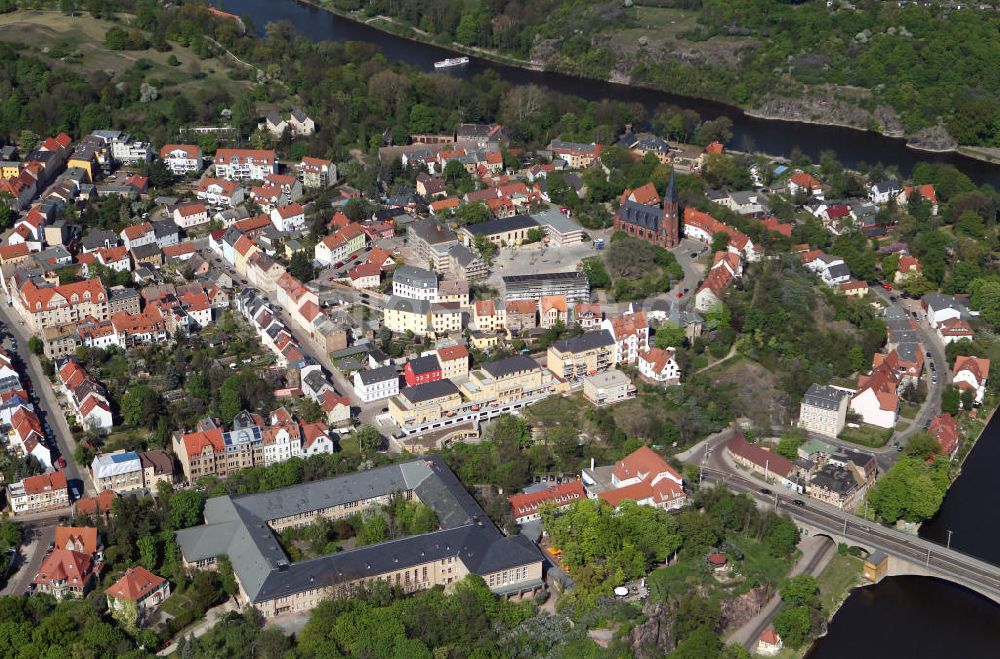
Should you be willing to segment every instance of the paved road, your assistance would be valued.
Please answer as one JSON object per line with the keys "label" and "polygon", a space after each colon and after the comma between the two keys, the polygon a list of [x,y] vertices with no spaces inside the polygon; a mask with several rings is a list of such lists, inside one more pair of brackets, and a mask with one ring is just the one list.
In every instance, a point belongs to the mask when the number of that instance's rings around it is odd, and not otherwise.
{"label": "paved road", "polygon": [[[812,536],[801,541],[799,546],[802,551],[802,555],[789,573],[789,577],[793,577],[803,574],[818,576],[825,568],[836,552],[836,547],[830,538],[820,536]],[[726,640],[727,644],[734,642],[741,644],[748,650],[753,651],[755,645],[761,634],[772,622],[774,617],[779,611],[782,601],[780,595],[775,594],[748,623],[731,633]]]}
{"label": "paved road", "polygon": [[24,544],[20,548],[6,586],[0,591],[0,595],[11,595],[18,596],[23,594],[37,573],[49,545],[53,541],[58,520],[53,519],[41,521],[24,523],[22,527],[24,536]]}
{"label": "paved road", "polygon": [[32,384],[32,392],[35,397],[40,419],[47,422],[54,436],[60,455],[65,458],[67,465],[64,471],[71,485],[82,485],[86,493],[95,493],[85,466],[82,471],[74,461],[76,442],[70,430],[63,411],[58,401],[51,383],[44,373],[38,358],[29,351],[28,344],[31,333],[4,299],[0,304],[0,318],[7,326],[11,334],[17,341],[17,353]]}

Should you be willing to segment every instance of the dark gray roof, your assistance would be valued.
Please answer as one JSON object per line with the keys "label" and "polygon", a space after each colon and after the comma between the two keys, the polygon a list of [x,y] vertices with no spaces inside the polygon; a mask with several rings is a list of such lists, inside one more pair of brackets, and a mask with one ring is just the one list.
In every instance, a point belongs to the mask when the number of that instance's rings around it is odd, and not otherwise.
{"label": "dark gray roof", "polygon": [[657,206],[646,205],[631,201],[626,201],[619,209],[617,215],[622,221],[628,224],[639,226],[646,229],[654,231],[658,231],[661,223],[662,210]]}
{"label": "dark gray roof", "polygon": [[845,263],[837,263],[827,268],[828,275],[832,278],[837,278],[846,276],[850,276],[850,271],[848,267]]}
{"label": "dark gray roof", "polygon": [[424,314],[430,313],[430,302],[427,300],[417,300],[393,295],[388,298],[385,303],[385,308],[398,311],[403,311]]}
{"label": "dark gray roof", "polygon": [[842,467],[832,464],[825,464],[810,480],[810,485],[831,491],[843,496],[848,494],[859,486],[852,472]]}
{"label": "dark gray roof", "polygon": [[584,273],[579,271],[573,271],[569,272],[560,272],[538,273],[522,275],[515,275],[503,276],[502,280],[505,286],[509,286],[512,284],[520,284],[524,283],[529,284],[537,282],[568,280],[581,280],[586,281],[586,277]]}
{"label": "dark gray roof", "polygon": [[418,403],[448,395],[459,393],[458,387],[449,379],[443,379],[406,388],[401,391],[401,395],[407,399],[410,403]]}
{"label": "dark gray roof", "polygon": [[417,374],[430,372],[441,368],[440,364],[436,355],[426,355],[424,356],[409,360],[408,364],[413,372]]}
{"label": "dark gray roof", "polygon": [[[205,525],[177,531],[176,538],[186,560],[193,561],[227,554],[242,586],[253,603],[453,556],[460,558],[472,573],[485,574],[542,560],[539,550],[523,536],[503,537],[468,492],[438,457],[432,457],[254,495],[215,497],[205,504]],[[415,491],[418,499],[436,512],[442,530],[336,553],[291,565],[266,522],[278,518],[309,513],[336,505],[409,490]]]}
{"label": "dark gray roof", "polygon": [[524,355],[517,355],[501,360],[487,363],[482,365],[483,370],[495,378],[501,378],[515,373],[541,369],[536,361]]}
{"label": "dark gray roof", "polygon": [[149,243],[132,247],[131,252],[137,258],[144,258],[154,256],[160,253],[160,248],[158,244],[154,243]]}
{"label": "dark gray roof", "polygon": [[161,238],[165,236],[176,234],[179,232],[179,228],[173,220],[168,218],[169,219],[156,220],[151,222],[154,232],[155,238]]}
{"label": "dark gray roof", "polygon": [[119,235],[110,230],[96,229],[84,236],[81,242],[85,251],[92,251],[97,249],[106,245],[115,246],[119,241]]}
{"label": "dark gray roof", "polygon": [[612,346],[615,342],[609,331],[605,330],[594,330],[596,331],[585,332],[575,337],[555,342],[553,345],[560,353],[576,353],[583,352],[605,346]]}
{"label": "dark gray roof", "polygon": [[487,236],[517,230],[535,228],[539,226],[537,221],[533,217],[529,216],[519,215],[480,223],[466,226],[465,229],[470,233],[477,236]]}
{"label": "dark gray roof", "polygon": [[816,384],[814,383],[808,389],[803,398],[802,403],[827,410],[834,410],[838,409],[842,399],[846,397],[848,393],[840,389],[830,386]]}
{"label": "dark gray roof", "polygon": [[434,288],[437,284],[437,276],[434,272],[418,267],[408,265],[404,265],[396,268],[393,272],[393,282],[397,282],[415,288]]}
{"label": "dark gray roof", "polygon": [[367,386],[378,382],[382,382],[396,378],[398,378],[398,374],[394,366],[389,365],[374,369],[358,371],[358,375],[363,384]]}

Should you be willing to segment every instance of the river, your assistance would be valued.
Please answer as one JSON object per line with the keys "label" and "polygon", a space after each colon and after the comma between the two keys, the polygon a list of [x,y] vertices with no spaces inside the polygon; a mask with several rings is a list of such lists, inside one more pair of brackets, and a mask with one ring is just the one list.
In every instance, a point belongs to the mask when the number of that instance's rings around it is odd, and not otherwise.
{"label": "river", "polygon": [[[971,591],[940,580],[916,577],[896,577],[853,592],[831,622],[828,634],[817,642],[808,655],[812,659],[860,659],[904,656],[913,658],[955,656],[971,659],[1000,656],[1000,607]],[[772,155],[788,156],[796,146],[816,160],[823,149],[833,149],[844,164],[850,167],[862,161],[897,165],[905,173],[919,160],[952,163],[975,181],[1000,187],[1000,167],[956,154],[932,154],[907,149],[903,140],[844,128],[754,118],[726,105],[633,87],[499,65],[473,58],[468,66],[449,70],[448,74],[469,78],[491,69],[514,84],[537,84],[595,101],[605,98],[642,103],[649,109],[666,102],[695,110],[707,119],[725,114],[733,120],[735,148],[752,143],[756,149]],[[944,542],[948,528],[953,531],[952,546],[989,561],[1000,564],[1000,532],[993,519],[983,519],[982,512],[1000,510],[1000,490],[992,481],[992,471],[1000,462],[1000,415],[996,415],[968,460],[960,478],[953,485],[938,515],[923,526],[922,536]],[[452,55],[451,51],[394,36],[293,0],[224,0],[224,10],[250,17],[259,31],[269,22],[289,21],[300,34],[317,41],[363,41],[377,44],[386,56],[432,72],[434,62]]]}
{"label": "river", "polygon": [[[669,103],[697,111],[704,118],[729,117],[733,123],[732,148],[759,151],[770,155],[787,157],[797,147],[817,161],[822,150],[831,148],[846,166],[853,167],[862,162],[897,165],[905,175],[919,161],[931,161],[953,164],[979,184],[988,183],[1000,189],[1000,165],[983,162],[957,153],[928,153],[907,148],[904,140],[886,137],[875,133],[833,126],[762,119],[748,116],[737,108],[710,101],[675,95],[664,92],[593,80],[586,80],[562,74],[533,71],[472,58],[468,65],[447,70],[447,75],[471,78],[488,70],[496,71],[503,79],[516,84],[538,84],[562,93],[574,95],[590,100],[609,99],[641,103],[650,110],[662,103]],[[398,60],[426,71],[434,71],[433,63],[455,55],[452,51],[389,34],[363,24],[340,17],[311,5],[288,0],[211,0],[227,11],[250,18],[260,33],[268,22],[289,21],[300,34],[316,41],[362,41],[376,44],[391,60]]]}

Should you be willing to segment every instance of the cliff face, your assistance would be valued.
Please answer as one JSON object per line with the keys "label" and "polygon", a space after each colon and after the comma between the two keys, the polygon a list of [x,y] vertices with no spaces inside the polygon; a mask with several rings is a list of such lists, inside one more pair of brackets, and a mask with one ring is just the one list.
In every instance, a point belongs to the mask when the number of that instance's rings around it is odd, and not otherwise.
{"label": "cliff face", "polygon": [[732,599],[728,599],[720,601],[721,619],[721,626],[728,631],[740,628],[752,619],[768,601],[772,593],[768,587],[762,585],[754,588],[743,595]]}
{"label": "cliff face", "polygon": [[825,124],[840,125],[856,128],[876,130],[888,136],[900,137],[904,135],[902,124],[893,109],[887,106],[877,106],[871,112],[860,105],[866,94],[854,92],[845,94],[830,88],[818,88],[805,95],[793,97],[770,96],[747,111],[752,114],[769,118]]}
{"label": "cliff face", "polygon": [[630,634],[630,643],[633,655],[637,659],[657,659],[667,654],[675,649],[676,643],[671,634],[670,629],[672,620],[669,607],[661,602],[656,604],[647,604],[644,609],[647,619],[642,623],[634,627]]}

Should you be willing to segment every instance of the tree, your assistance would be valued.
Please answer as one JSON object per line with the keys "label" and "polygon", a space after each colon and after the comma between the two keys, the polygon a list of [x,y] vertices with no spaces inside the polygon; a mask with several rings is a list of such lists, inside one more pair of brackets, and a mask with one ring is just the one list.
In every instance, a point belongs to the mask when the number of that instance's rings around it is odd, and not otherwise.
{"label": "tree", "polygon": [[44,344],[42,340],[37,336],[34,335],[29,338],[28,347],[31,352],[37,356],[42,356],[44,352]]}
{"label": "tree", "polygon": [[142,426],[150,427],[159,416],[162,410],[162,398],[160,394],[145,384],[140,384],[132,387],[121,397],[120,407],[123,419],[126,425],[136,427]]}
{"label": "tree", "polygon": [[363,425],[355,431],[354,436],[358,443],[359,450],[363,457],[369,457],[382,448],[382,438],[378,430],[369,425]]}
{"label": "tree", "polygon": [[231,596],[238,594],[239,588],[236,580],[231,561],[228,556],[224,554],[218,557],[218,570],[223,590],[226,595]]}
{"label": "tree", "polygon": [[160,189],[169,188],[173,183],[175,177],[164,161],[160,159],[156,159],[149,165],[148,170],[149,182],[155,188]]}
{"label": "tree", "polygon": [[315,276],[315,270],[311,259],[305,250],[297,250],[291,257],[287,271],[295,277],[301,282],[305,283],[311,281]]}
{"label": "tree", "polygon": [[582,269],[592,289],[601,289],[608,288],[611,284],[611,279],[600,257],[586,257],[582,263]]}
{"label": "tree", "polygon": [[960,395],[961,404],[963,409],[967,410],[971,410],[975,403],[975,392],[971,389],[962,389]]}
{"label": "tree", "polygon": [[455,220],[461,224],[476,224],[485,222],[491,219],[491,212],[484,202],[475,202],[459,206],[454,215]]}
{"label": "tree", "polygon": [[227,423],[231,423],[234,418],[243,408],[243,401],[240,388],[241,382],[240,376],[234,376],[227,377],[220,388],[219,395],[219,409],[222,419]]}
{"label": "tree", "polygon": [[167,527],[171,530],[177,530],[190,527],[199,523],[204,505],[205,499],[204,495],[196,490],[182,490],[171,495],[168,504],[168,510],[166,518]]}
{"label": "tree", "polygon": [[775,629],[781,637],[784,644],[792,648],[797,648],[806,644],[810,639],[811,625],[809,609],[803,606],[785,608],[775,617],[774,622]]}
{"label": "tree", "polygon": [[798,448],[806,441],[805,433],[799,429],[786,432],[782,435],[775,452],[791,460],[798,458]]}
{"label": "tree", "polygon": [[473,246],[487,264],[492,264],[494,258],[498,249],[496,245],[491,240],[485,236],[477,235],[474,240]]}
{"label": "tree", "polygon": [[718,634],[706,626],[701,626],[696,629],[684,639],[670,655],[671,659],[704,659],[710,657],[718,657],[722,647],[722,640]]}
{"label": "tree", "polygon": [[910,456],[904,456],[882,476],[870,490],[869,501],[876,513],[886,522],[891,524],[900,519],[911,521],[918,521],[929,518],[935,514],[940,506],[949,482],[947,473],[948,465],[947,460],[937,460],[929,465],[922,459]]}
{"label": "tree", "polygon": [[807,574],[803,574],[788,579],[782,584],[779,590],[782,599],[787,607],[813,607],[818,603],[819,593],[819,587],[815,577]]}
{"label": "tree", "polygon": [[922,432],[911,437],[907,443],[904,453],[908,456],[924,460],[940,452],[940,446],[936,439],[928,433]]}
{"label": "tree", "polygon": [[140,563],[146,568],[151,571],[155,571],[158,567],[159,561],[159,554],[157,544],[155,538],[150,535],[138,537],[136,542],[140,556]]}
{"label": "tree", "polygon": [[682,347],[686,338],[685,329],[678,324],[668,320],[660,324],[656,329],[654,337],[654,346],[662,349]]}
{"label": "tree", "polygon": [[957,387],[949,384],[945,388],[942,393],[941,402],[941,408],[943,412],[957,415],[959,410],[960,400],[960,395]]}

